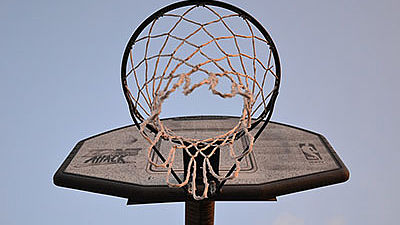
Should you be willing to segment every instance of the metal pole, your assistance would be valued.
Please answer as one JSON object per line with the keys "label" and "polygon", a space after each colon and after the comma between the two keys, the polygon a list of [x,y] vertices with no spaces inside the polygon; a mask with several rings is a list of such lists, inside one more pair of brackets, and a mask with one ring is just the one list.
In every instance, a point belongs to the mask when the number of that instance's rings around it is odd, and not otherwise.
{"label": "metal pole", "polygon": [[201,201],[186,201],[185,204],[185,225],[214,225],[214,217],[215,201],[203,200]]}

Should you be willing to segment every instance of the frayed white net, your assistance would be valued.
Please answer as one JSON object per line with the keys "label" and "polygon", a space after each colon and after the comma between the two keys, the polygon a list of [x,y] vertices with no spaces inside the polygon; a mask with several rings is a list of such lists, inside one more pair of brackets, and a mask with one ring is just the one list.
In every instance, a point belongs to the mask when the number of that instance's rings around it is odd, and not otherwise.
{"label": "frayed white net", "polygon": [[[134,91],[126,87],[133,105],[133,113],[141,122],[139,131],[148,142],[148,159],[151,164],[158,167],[163,167],[167,169],[166,182],[170,187],[182,187],[188,184],[189,190],[195,200],[207,199],[209,190],[216,188],[210,186],[209,174],[219,181],[233,179],[238,176],[240,169],[240,160],[252,151],[255,137],[248,131],[252,124],[252,117],[267,107],[267,100],[272,94],[276,88],[273,81],[278,78],[275,74],[272,54],[268,47],[268,41],[255,34],[255,30],[249,22],[238,14],[225,10],[218,11],[210,6],[193,6],[180,11],[165,14],[150,24],[145,35],[136,40],[129,55],[130,59],[126,75],[127,79],[131,74]],[[214,137],[203,139],[179,136],[172,130],[165,126],[160,118],[164,101],[175,92],[181,91],[185,96],[202,87],[207,87],[212,94],[225,99],[237,96],[242,97],[243,105],[240,118],[235,126],[227,132]],[[221,175],[214,171],[210,159],[221,146],[228,146],[230,157],[234,160],[236,167],[234,173]],[[169,181],[174,164],[176,151],[184,151],[190,158],[183,181],[178,183]],[[157,143],[161,140],[170,142],[172,146],[164,162],[158,164],[151,156]],[[249,141],[248,149],[239,154],[234,152],[233,144],[243,134]],[[202,193],[198,194],[199,190],[196,178],[198,168],[202,168]],[[247,29],[246,34],[238,34],[235,30],[238,21]],[[197,165],[196,157],[203,157],[202,166]],[[257,48],[262,52],[262,57],[257,57]],[[269,94],[263,91],[269,86]],[[221,79],[227,85],[222,86]],[[201,13],[195,12],[201,9]]]}

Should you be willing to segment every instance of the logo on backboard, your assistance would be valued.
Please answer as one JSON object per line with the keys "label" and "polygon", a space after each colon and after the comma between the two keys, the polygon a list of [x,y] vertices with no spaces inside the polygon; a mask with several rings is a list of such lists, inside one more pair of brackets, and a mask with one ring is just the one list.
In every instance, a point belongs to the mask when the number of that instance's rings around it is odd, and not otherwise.
{"label": "logo on backboard", "polygon": [[321,155],[319,151],[317,149],[314,144],[310,143],[301,143],[300,142],[299,147],[307,160],[309,161],[316,162],[321,161],[323,160]]}
{"label": "logo on backboard", "polygon": [[82,167],[89,166],[99,165],[118,164],[132,163],[133,161],[131,156],[137,156],[139,152],[143,148],[127,148],[125,149],[92,149],[88,151],[88,153],[82,156],[83,160],[81,165]]}

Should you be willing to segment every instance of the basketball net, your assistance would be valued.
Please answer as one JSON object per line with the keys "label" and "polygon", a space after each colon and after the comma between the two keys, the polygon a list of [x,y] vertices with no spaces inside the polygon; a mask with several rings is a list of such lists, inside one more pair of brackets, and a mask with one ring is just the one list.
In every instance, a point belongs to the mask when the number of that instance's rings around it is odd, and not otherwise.
{"label": "basketball net", "polygon": [[[278,80],[272,69],[270,51],[266,64],[256,56],[256,41],[268,44],[266,40],[255,35],[252,27],[246,19],[240,18],[246,23],[251,35],[242,35],[234,33],[224,20],[233,17],[240,17],[239,13],[220,16],[212,7],[203,6],[218,18],[205,23],[200,23],[185,17],[190,11],[198,6],[194,6],[185,11],[182,15],[167,13],[162,17],[177,17],[177,22],[168,32],[153,35],[152,30],[157,20],[154,20],[150,27],[147,35],[137,39],[135,43],[147,41],[143,59],[135,65],[132,49],[130,53],[131,70],[126,75],[133,74],[138,89],[136,98],[129,90],[129,96],[135,104],[134,114],[143,121],[140,125],[140,133],[148,141],[148,160],[153,166],[167,168],[166,183],[171,187],[181,187],[188,185],[188,190],[195,200],[207,199],[209,190],[216,190],[209,185],[215,185],[215,182],[210,182],[208,173],[219,181],[231,180],[237,177],[241,168],[239,161],[253,150],[254,138],[249,129],[252,124],[252,117],[259,108],[266,107],[266,99],[273,93],[274,89],[268,94],[264,95],[265,76],[270,73]],[[217,136],[204,139],[198,139],[180,136],[166,126],[160,119],[163,103],[170,95],[178,90],[182,90],[184,95],[190,95],[193,91],[205,85],[213,94],[225,99],[240,96],[243,100],[243,106],[239,120],[230,130]],[[214,170],[210,160],[217,150],[224,146],[228,147],[230,156],[234,161],[236,168],[232,174],[219,175]],[[170,182],[171,172],[174,165],[176,151],[182,151],[190,157],[185,177],[181,183]],[[171,146],[166,161],[159,163],[151,158],[157,143],[161,140],[170,142]],[[174,29],[183,21],[199,27],[185,37],[180,37],[173,34]],[[229,36],[214,37],[206,27],[216,23],[221,23],[232,34]],[[157,54],[148,56],[149,40],[165,36],[166,40]],[[159,75],[148,72],[148,62],[155,59],[157,68],[159,60],[165,58],[169,59],[166,66]],[[198,169],[196,157],[203,157],[202,176],[204,187],[202,193],[198,194],[195,190],[200,190],[196,181],[197,169]],[[240,154],[234,152],[234,142],[245,135],[248,140],[248,148]],[[252,55],[241,52],[237,39],[251,39],[253,51]],[[219,58],[212,58],[202,50],[207,46],[213,44],[224,54]],[[237,52],[233,54],[226,52],[219,43],[220,40],[232,39]],[[210,38],[202,43],[194,43],[188,39],[202,31]],[[184,58],[179,57],[175,54],[183,45],[188,45],[195,49]],[[180,42],[172,53],[165,53],[164,50],[169,38]],[[228,79],[231,89],[224,92],[217,90],[220,79]],[[146,66],[145,82],[139,84],[137,70],[142,65]],[[232,58],[238,58],[243,69],[240,73],[232,64]],[[246,72],[244,59],[251,60],[253,69],[252,73]],[[193,82],[193,77],[198,72],[205,74],[205,78],[199,82]],[[264,78],[256,79],[256,65],[261,68]],[[200,55],[205,59],[194,64],[190,60],[196,55]],[[218,68],[219,72],[210,71],[204,67],[210,63]],[[181,67],[189,68],[184,72],[180,73],[175,72]],[[174,68],[167,72],[172,62],[176,64]],[[139,113],[139,109],[147,115],[146,119]],[[221,64],[223,60],[229,68],[224,68]]]}

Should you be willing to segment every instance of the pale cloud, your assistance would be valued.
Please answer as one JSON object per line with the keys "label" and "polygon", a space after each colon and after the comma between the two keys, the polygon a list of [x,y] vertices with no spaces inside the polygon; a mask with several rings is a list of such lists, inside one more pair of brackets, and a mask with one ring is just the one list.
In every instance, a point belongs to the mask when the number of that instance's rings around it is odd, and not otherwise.
{"label": "pale cloud", "polygon": [[[305,219],[294,215],[289,213],[282,213],[277,217],[273,223],[273,225],[305,225]],[[324,224],[329,225],[347,225],[343,216],[334,216],[327,220]]]}
{"label": "pale cloud", "polygon": [[273,223],[273,225],[305,225],[305,223],[304,219],[300,218],[288,213],[284,213],[277,217],[277,218]]}
{"label": "pale cloud", "polygon": [[344,218],[340,216],[336,216],[338,217],[334,217],[329,220],[328,221],[327,225],[344,225],[346,224]]}

